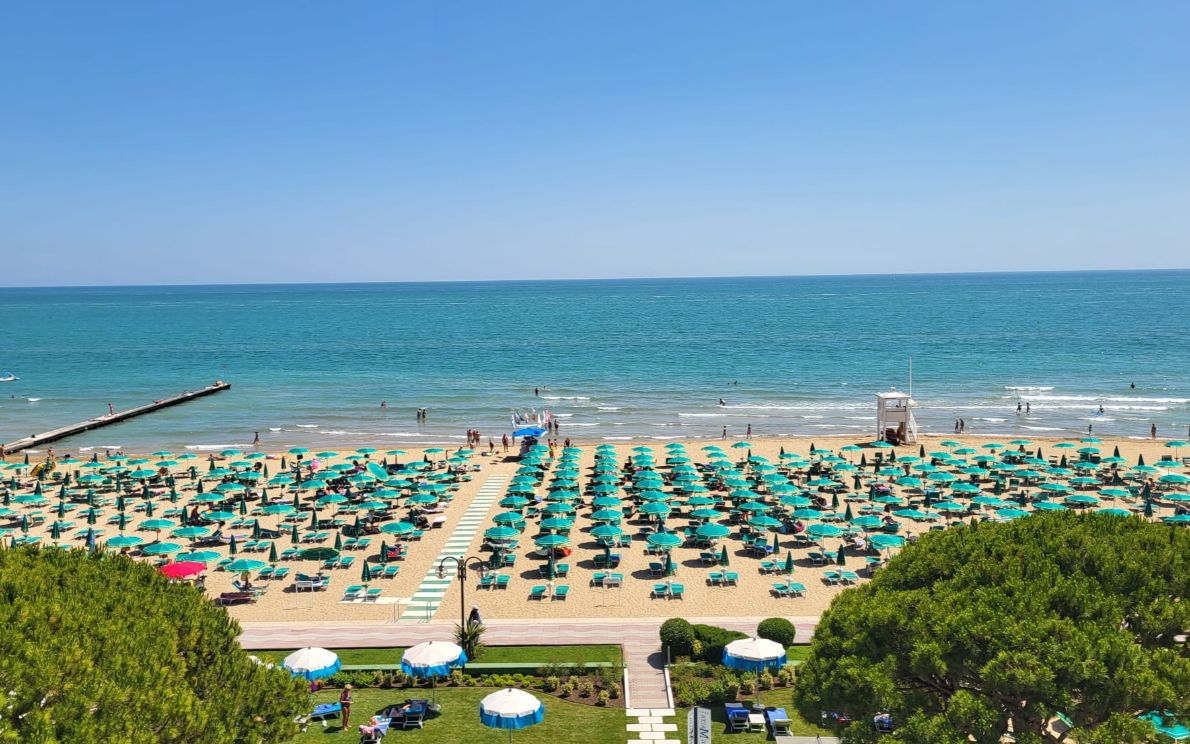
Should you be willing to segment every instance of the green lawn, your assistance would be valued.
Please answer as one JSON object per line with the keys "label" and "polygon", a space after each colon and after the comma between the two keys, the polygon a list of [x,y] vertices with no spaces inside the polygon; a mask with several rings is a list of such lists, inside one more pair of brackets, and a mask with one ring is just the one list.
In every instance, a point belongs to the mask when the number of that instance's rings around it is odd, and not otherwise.
{"label": "green lawn", "polygon": [[[627,737],[625,711],[621,708],[603,708],[566,702],[541,693],[533,693],[544,703],[545,715],[543,723],[513,733],[514,744],[555,744],[559,742],[580,740],[588,744],[623,744]],[[437,699],[442,708],[438,716],[426,719],[424,728],[389,733],[389,737],[405,742],[419,743],[466,742],[470,744],[505,744],[508,740],[507,732],[484,727],[479,721],[479,701],[494,690],[487,688],[450,688],[438,690]],[[358,725],[367,722],[372,714],[392,704],[398,704],[413,696],[422,697],[423,690],[388,689],[355,690],[349,731],[341,730],[338,720],[329,721],[326,729],[316,722],[311,724],[309,730],[293,739],[295,743],[325,742],[329,744],[344,742],[359,742]],[[327,689],[314,694],[314,703],[338,701],[339,691]]]}
{"label": "green lawn", "polygon": [[[621,648],[616,645],[575,645],[571,646],[492,646],[486,648],[478,661],[484,663],[534,663],[543,664],[556,663],[621,662]],[[400,663],[403,648],[349,648],[351,649],[335,649],[343,665],[395,665]],[[287,650],[271,651],[252,651],[248,652],[267,662],[280,663],[291,651]]]}
{"label": "green lawn", "polygon": [[[802,719],[792,705],[790,689],[765,691],[761,698],[764,705],[784,708],[792,721],[791,732],[796,736],[833,735],[833,732],[815,726]],[[705,706],[712,710],[712,719],[716,725],[712,728],[713,740],[727,734],[727,728],[725,710],[722,704]],[[730,735],[731,744],[757,744],[768,741],[768,731],[764,733],[735,733]],[[678,732],[674,738],[680,741],[686,741],[686,719],[688,708],[676,709],[677,716]]]}

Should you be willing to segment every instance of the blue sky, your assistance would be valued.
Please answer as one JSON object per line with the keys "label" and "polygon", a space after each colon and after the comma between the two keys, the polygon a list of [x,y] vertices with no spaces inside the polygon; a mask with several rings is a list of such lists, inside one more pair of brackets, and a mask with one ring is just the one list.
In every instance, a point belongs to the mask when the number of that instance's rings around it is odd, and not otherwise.
{"label": "blue sky", "polygon": [[471,279],[1187,267],[1190,263],[1190,47],[1187,3],[1004,2],[990,3],[391,2],[12,3],[0,15],[0,285]]}

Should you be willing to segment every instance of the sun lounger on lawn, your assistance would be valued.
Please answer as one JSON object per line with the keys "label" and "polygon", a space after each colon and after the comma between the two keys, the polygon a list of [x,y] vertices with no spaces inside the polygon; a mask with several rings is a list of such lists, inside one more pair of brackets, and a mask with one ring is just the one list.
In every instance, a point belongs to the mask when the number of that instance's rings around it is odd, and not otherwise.
{"label": "sun lounger on lawn", "polygon": [[392,723],[392,719],[386,717],[376,716],[376,726],[368,726],[368,732],[361,726],[361,732],[360,744],[378,744],[386,735]]}
{"label": "sun lounger on lawn", "polygon": [[293,720],[300,725],[302,733],[306,731],[309,723],[313,721],[317,721],[321,722],[324,728],[327,727],[327,720],[341,716],[341,704],[337,702],[333,703],[326,703],[317,705],[311,713],[299,716]]}
{"label": "sun lounger on lawn", "polygon": [[748,710],[743,704],[737,703],[724,703],[729,732],[745,732],[748,727]]}
{"label": "sun lounger on lawn", "polygon": [[765,714],[766,720],[771,730],[771,733],[775,741],[792,741],[793,736],[790,730],[792,723],[790,717],[784,708],[774,708],[776,709],[766,710]]}

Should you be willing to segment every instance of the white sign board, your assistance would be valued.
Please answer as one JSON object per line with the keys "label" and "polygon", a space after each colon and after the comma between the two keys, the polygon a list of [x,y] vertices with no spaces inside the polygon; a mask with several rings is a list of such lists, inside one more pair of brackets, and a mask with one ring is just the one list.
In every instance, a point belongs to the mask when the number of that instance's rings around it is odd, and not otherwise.
{"label": "white sign board", "polygon": [[687,744],[711,744],[712,722],[710,709],[701,707],[694,707],[688,712],[687,721]]}

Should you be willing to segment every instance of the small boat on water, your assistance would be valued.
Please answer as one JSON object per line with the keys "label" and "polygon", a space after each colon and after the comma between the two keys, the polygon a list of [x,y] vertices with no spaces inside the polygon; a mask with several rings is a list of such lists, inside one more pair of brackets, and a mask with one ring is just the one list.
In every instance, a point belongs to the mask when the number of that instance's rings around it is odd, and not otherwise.
{"label": "small boat on water", "polygon": [[6,372],[0,375],[0,382],[11,382],[19,380],[20,378],[10,372]]}

